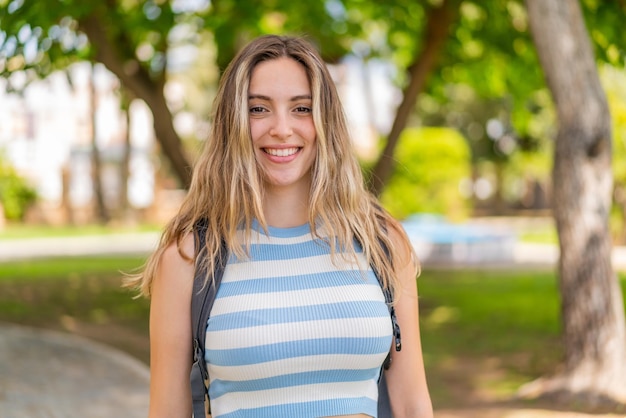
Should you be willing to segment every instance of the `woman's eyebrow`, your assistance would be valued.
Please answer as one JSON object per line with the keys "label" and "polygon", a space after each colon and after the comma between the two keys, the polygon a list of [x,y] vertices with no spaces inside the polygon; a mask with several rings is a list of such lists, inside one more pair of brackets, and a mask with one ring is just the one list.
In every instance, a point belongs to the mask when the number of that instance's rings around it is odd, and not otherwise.
{"label": "woman's eyebrow", "polygon": [[268,101],[272,100],[267,96],[262,95],[258,94],[249,94],[248,99],[258,99]]}
{"label": "woman's eyebrow", "polygon": [[[269,101],[273,100],[269,97],[264,95],[258,94],[249,94],[248,98],[249,100],[256,99],[268,101]],[[311,95],[307,94],[303,94],[305,95],[298,95],[294,96],[289,99],[291,101],[306,100],[310,100],[312,99]]]}

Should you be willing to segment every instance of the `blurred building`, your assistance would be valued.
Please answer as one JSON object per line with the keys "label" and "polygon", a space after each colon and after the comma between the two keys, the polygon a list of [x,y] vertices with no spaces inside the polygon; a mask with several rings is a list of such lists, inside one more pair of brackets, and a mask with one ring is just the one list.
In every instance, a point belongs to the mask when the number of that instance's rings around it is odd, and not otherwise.
{"label": "blurred building", "polygon": [[[92,154],[93,146],[97,146],[102,162],[101,179],[107,205],[113,210],[124,202],[121,192],[126,189],[126,200],[132,207],[142,209],[150,206],[154,198],[154,164],[153,160],[154,138],[150,111],[141,102],[134,102],[130,108],[129,149],[126,144],[127,127],[117,88],[117,79],[101,66],[91,67],[90,63],[80,63],[53,74],[45,79],[32,82],[19,93],[7,92],[7,81],[0,78],[0,150],[16,169],[32,183],[39,195],[38,211],[33,216],[46,223],[60,223],[68,221],[68,217],[77,222],[88,222],[93,210],[94,177]],[[121,169],[127,151],[129,155],[127,188],[122,187],[124,174]],[[12,77],[24,77],[17,72]]]}

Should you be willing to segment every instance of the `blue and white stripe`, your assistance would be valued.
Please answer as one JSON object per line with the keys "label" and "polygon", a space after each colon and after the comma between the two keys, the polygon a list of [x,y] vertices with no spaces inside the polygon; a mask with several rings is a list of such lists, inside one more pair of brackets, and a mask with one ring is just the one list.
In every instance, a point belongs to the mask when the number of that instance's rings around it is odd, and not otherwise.
{"label": "blue and white stripe", "polygon": [[269,236],[262,232],[254,233],[249,259],[241,261],[232,256],[227,266],[207,325],[206,342],[206,358],[210,379],[209,393],[213,417],[276,417],[281,416],[310,417],[354,414],[361,413],[376,417],[378,389],[377,382],[381,365],[388,353],[392,338],[392,332],[388,309],[376,278],[360,253],[352,263],[339,256],[331,258],[329,246],[312,237],[308,225],[293,228],[269,228]]}

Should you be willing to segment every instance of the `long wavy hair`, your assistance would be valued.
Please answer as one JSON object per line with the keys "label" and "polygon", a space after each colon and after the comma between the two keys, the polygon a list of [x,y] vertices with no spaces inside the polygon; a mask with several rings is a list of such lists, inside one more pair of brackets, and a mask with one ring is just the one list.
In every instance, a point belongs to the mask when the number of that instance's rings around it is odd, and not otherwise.
{"label": "long wavy hair", "polygon": [[[182,251],[182,240],[203,220],[207,227],[205,248],[196,248],[195,257],[201,261],[207,272],[207,280],[211,280],[222,242],[239,258],[245,257],[250,244],[252,224],[256,220],[262,228],[267,229],[262,203],[264,194],[262,174],[256,160],[250,133],[248,105],[248,90],[252,72],[259,62],[288,57],[301,64],[305,70],[311,87],[313,114],[317,147],[315,160],[311,169],[312,179],[308,205],[308,218],[313,236],[319,238],[318,229],[322,224],[329,244],[334,258],[337,254],[337,248],[342,248],[341,256],[353,259],[357,256],[353,242],[358,242],[368,263],[374,268],[384,286],[394,291],[398,286],[394,268],[408,260],[400,260],[399,253],[415,255],[400,225],[380,206],[375,198],[366,190],[361,170],[354,153],[341,103],[328,69],[315,48],[303,38],[267,35],[255,39],[239,52],[222,75],[213,108],[213,121],[209,136],[195,165],[190,188],[177,214],[165,227],[158,247],[148,260],[142,273],[129,280],[128,285],[136,287],[144,296],[150,296],[152,282],[157,272],[162,254],[169,245],[176,244],[182,257],[189,259]],[[395,249],[388,233],[390,229],[397,231],[402,239],[402,249]],[[237,230],[243,228],[246,233],[238,237]]]}

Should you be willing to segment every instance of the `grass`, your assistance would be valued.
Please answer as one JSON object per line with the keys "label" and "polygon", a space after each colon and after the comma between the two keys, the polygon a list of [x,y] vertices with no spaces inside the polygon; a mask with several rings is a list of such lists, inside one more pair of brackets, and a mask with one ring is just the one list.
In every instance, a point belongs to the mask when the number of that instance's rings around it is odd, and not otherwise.
{"label": "grass", "polygon": [[558,342],[558,296],[554,274],[549,272],[465,271],[427,271],[418,280],[421,309],[421,322],[424,356],[435,405],[455,406],[459,401],[464,402],[460,396],[463,392],[477,400],[481,398],[505,398],[513,394],[520,385],[552,370],[560,358],[561,352]]}
{"label": "grass", "polygon": [[76,333],[114,346],[128,352],[146,362],[148,361],[148,331],[147,324],[149,309],[148,301],[144,299],[134,299],[131,291],[121,287],[123,272],[132,273],[143,264],[144,259],[127,257],[79,257],[0,263],[0,321]]}
{"label": "grass", "polygon": [[[563,353],[559,343],[559,298],[554,274],[550,272],[524,271],[516,272],[498,271],[426,270],[419,279],[423,349],[431,393],[436,408],[461,406],[480,401],[496,401],[508,398],[523,383],[554,370]],[[22,262],[0,263],[0,321],[73,332],[114,346],[148,362],[148,323],[149,303],[144,299],[134,299],[131,292],[120,287],[122,276],[120,271],[131,272],[143,263],[144,259],[127,257],[83,257]]]}
{"label": "grass", "polygon": [[[555,371],[562,357],[563,351],[560,341],[560,301],[555,274],[549,271],[526,271],[472,270],[458,271],[426,270],[418,280],[420,296],[421,329],[425,362],[434,404],[449,407],[460,406],[470,398],[474,402],[503,401],[512,397],[520,386],[537,378]],[[626,275],[621,275],[622,290],[626,293]]]}

